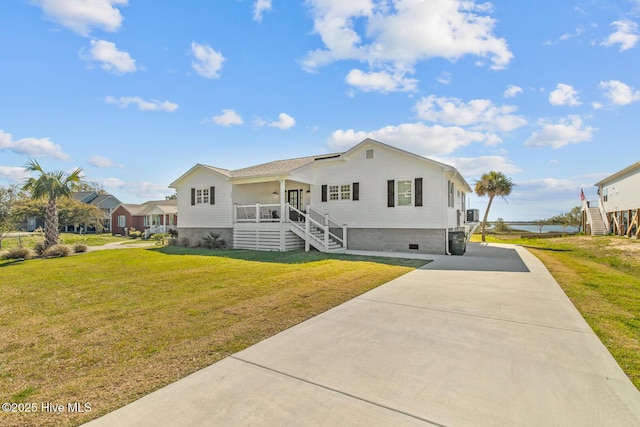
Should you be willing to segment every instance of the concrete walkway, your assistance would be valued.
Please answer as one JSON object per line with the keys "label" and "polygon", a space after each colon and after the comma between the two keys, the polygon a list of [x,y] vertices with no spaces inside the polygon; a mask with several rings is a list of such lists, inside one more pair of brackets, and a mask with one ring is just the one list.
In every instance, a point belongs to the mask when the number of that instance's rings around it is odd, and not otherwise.
{"label": "concrete walkway", "polygon": [[465,256],[441,256],[431,263],[217,363],[88,424],[92,426],[413,426],[640,426],[640,395],[541,263],[521,247],[471,244]]}

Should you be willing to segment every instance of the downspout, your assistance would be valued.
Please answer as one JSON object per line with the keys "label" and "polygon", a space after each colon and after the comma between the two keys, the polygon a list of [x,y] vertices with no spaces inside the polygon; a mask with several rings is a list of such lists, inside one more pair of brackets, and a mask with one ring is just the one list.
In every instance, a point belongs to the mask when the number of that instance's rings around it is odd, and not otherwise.
{"label": "downspout", "polygon": [[446,201],[447,202],[443,204],[444,208],[444,215],[443,219],[445,232],[445,255],[452,255],[449,251],[448,226],[448,197],[449,195],[447,185],[448,176],[447,172],[450,170],[443,168],[443,175],[445,178],[443,181],[443,192],[445,196]]}

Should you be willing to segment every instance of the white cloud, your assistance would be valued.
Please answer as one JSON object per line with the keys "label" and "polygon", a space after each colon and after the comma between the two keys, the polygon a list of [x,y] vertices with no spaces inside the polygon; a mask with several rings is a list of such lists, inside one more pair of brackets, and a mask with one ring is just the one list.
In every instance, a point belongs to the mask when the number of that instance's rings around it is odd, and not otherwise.
{"label": "white cloud", "polygon": [[115,32],[120,28],[123,18],[117,6],[126,6],[129,0],[33,0],[33,3],[40,6],[47,19],[48,19],[70,29],[84,36],[88,36],[92,27],[111,32]]}
{"label": "white cloud", "polygon": [[436,79],[438,83],[447,85],[452,83],[453,79],[453,77],[451,73],[445,71],[440,74]]}
{"label": "white cloud", "polygon": [[156,101],[158,100],[147,101],[137,96],[131,97],[121,97],[117,99],[109,95],[105,100],[108,104],[117,104],[121,108],[125,108],[132,104],[136,104],[141,111],[162,111],[173,112],[178,108],[178,104],[167,101]]}
{"label": "white cloud", "polygon": [[523,90],[521,87],[514,85],[509,85],[505,91],[503,95],[506,98],[511,98],[515,97],[519,94],[523,94]]}
{"label": "white cloud", "polygon": [[14,140],[12,135],[0,129],[0,150],[8,150],[18,154],[23,154],[34,157],[41,156],[49,156],[61,160],[65,160],[69,159],[69,156],[63,152],[61,146],[52,142],[49,138],[25,138],[17,140]]}
{"label": "white cloud", "polygon": [[223,126],[239,125],[243,124],[243,120],[241,116],[236,112],[232,109],[223,109],[221,115],[216,116],[212,117],[211,121],[212,121],[216,124]]}
{"label": "white cloud", "polygon": [[25,168],[21,167],[4,166],[0,166],[0,177],[12,181],[21,181],[28,178],[28,174]]}
{"label": "white cloud", "polygon": [[636,90],[621,81],[615,80],[608,81],[601,81],[599,87],[605,91],[604,96],[608,98],[613,103],[617,105],[626,105],[636,101],[640,100],[640,90]]}
{"label": "white cloud", "polygon": [[486,156],[458,158],[453,157],[445,158],[434,158],[434,159],[453,166],[464,176],[480,176],[490,170],[500,171],[506,174],[511,174],[523,171],[515,165],[511,160],[504,156],[495,156]]}
{"label": "white cloud", "polygon": [[92,166],[100,168],[102,168],[123,167],[122,165],[118,165],[111,160],[111,159],[101,156],[97,155],[94,155],[89,158],[88,163]]}
{"label": "white cloud", "polygon": [[619,21],[615,21],[610,25],[616,27],[616,31],[610,35],[610,36],[600,44],[607,47],[612,47],[616,45],[620,45],[619,51],[623,51],[634,48],[640,38],[638,31],[638,24],[629,20],[621,20]]}
{"label": "white cloud", "polygon": [[534,134],[523,144],[528,147],[550,147],[554,149],[560,148],[569,144],[574,144],[589,141],[593,138],[593,133],[598,129],[588,126],[584,126],[581,117],[577,115],[570,115],[562,119],[557,123],[550,123],[545,120],[540,120],[538,125],[542,128]]}
{"label": "white cloud", "polygon": [[377,72],[371,72],[367,73],[357,69],[352,69],[348,74],[345,79],[349,85],[356,87],[365,92],[374,91],[379,91],[384,93],[396,91],[415,91],[417,80],[413,79],[405,78],[403,73],[396,73],[392,75],[385,71]]}
{"label": "white cloud", "polygon": [[191,65],[194,70],[201,76],[208,78],[219,78],[223,64],[226,59],[221,53],[216,51],[208,45],[191,42],[191,53],[195,58]]}
{"label": "white cloud", "polygon": [[289,115],[285,113],[280,113],[278,117],[279,119],[268,124],[268,126],[275,127],[284,130],[288,129],[294,126],[295,124],[295,119]]}
{"label": "white cloud", "polygon": [[91,40],[91,47],[88,55],[81,53],[81,57],[86,60],[97,61],[101,63],[101,68],[107,71],[117,74],[122,74],[136,71],[136,61],[126,52],[118,50],[115,43],[102,40]]}
{"label": "white cloud", "polygon": [[466,55],[473,55],[490,61],[493,69],[505,68],[513,57],[504,39],[498,38],[493,34],[496,21],[486,14],[492,11],[488,3],[478,4],[471,1],[449,0],[433,0],[429,2],[414,1],[374,2],[370,0],[308,0],[314,21],[314,32],[320,35],[325,48],[308,52],[302,61],[303,68],[310,72],[333,62],[343,60],[356,60],[368,63],[372,72],[387,71],[389,75],[413,73],[416,62],[433,58],[444,58],[454,61]]}
{"label": "white cloud", "polygon": [[360,142],[367,137],[387,143],[424,156],[444,155],[452,152],[461,147],[476,143],[486,143],[490,140],[490,136],[480,132],[469,131],[459,127],[428,126],[422,123],[408,123],[395,126],[388,126],[373,131],[337,130],[333,132],[327,142],[331,149],[347,149]]}
{"label": "white cloud", "polygon": [[444,97],[440,98],[432,96],[420,98],[415,107],[419,118],[433,122],[441,123],[459,126],[472,126],[476,129],[503,131],[510,131],[527,124],[525,119],[512,113],[516,111],[516,107],[507,105],[501,106],[494,106],[490,100],[480,99],[472,100],[465,104],[461,99]]}
{"label": "white cloud", "polygon": [[145,181],[140,181],[130,182],[124,181],[119,178],[109,177],[111,178],[96,178],[94,181],[103,186],[107,190],[116,190],[120,193],[126,192],[131,194],[138,198],[146,200],[159,200],[172,193],[175,190],[168,189],[166,184],[157,184]]}
{"label": "white cloud", "polygon": [[549,98],[548,97],[550,103],[555,106],[577,106],[581,104],[578,99],[578,94],[576,90],[570,85],[559,83],[556,89],[550,93]]}
{"label": "white cloud", "polygon": [[262,20],[262,16],[264,11],[270,11],[272,7],[271,0],[256,0],[254,4],[254,10],[253,19],[256,21],[261,22]]}

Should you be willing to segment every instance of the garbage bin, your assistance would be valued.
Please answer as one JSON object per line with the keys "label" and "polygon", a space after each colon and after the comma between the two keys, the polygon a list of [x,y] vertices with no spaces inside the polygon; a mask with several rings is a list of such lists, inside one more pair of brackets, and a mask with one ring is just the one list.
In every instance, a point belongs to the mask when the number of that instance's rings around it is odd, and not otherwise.
{"label": "garbage bin", "polygon": [[450,231],[449,234],[449,252],[453,255],[464,255],[466,248],[466,240],[464,231]]}

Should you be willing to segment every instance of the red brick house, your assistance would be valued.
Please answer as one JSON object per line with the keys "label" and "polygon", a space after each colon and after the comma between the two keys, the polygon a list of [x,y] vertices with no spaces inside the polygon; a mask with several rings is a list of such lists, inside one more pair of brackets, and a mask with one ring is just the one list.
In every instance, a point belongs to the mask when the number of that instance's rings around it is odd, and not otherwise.
{"label": "red brick house", "polygon": [[143,232],[147,235],[158,233],[165,233],[177,229],[177,200],[173,199],[169,200],[149,201],[142,204],[120,204],[112,213],[112,234],[116,234],[127,235],[132,228]]}

